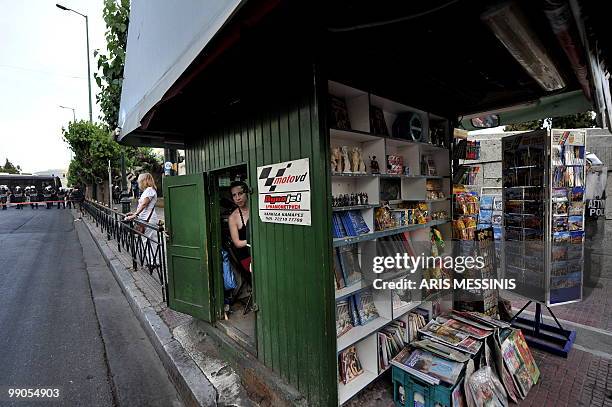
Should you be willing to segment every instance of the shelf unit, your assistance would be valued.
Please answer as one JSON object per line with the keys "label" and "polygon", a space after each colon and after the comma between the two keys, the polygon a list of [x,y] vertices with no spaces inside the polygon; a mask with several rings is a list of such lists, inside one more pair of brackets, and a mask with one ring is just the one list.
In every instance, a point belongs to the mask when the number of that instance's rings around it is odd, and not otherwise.
{"label": "shelf unit", "polygon": [[[445,125],[446,141],[451,140],[449,122],[442,118],[423,111],[337,82],[329,81],[328,88],[330,95],[344,100],[351,129],[329,128],[330,150],[345,146],[349,152],[356,148],[360,149],[366,166],[366,174],[336,172],[331,174],[331,184],[332,195],[368,193],[368,204],[351,207],[332,208],[333,213],[341,213],[348,210],[358,210],[371,232],[361,235],[333,239],[333,250],[353,244],[360,250],[362,244],[406,232],[415,243],[429,241],[429,231],[431,227],[438,227],[445,240],[452,238],[450,220],[430,220],[423,224],[414,224],[381,230],[375,230],[375,211],[379,206],[388,205],[393,209],[406,203],[424,202],[428,205],[429,216],[434,211],[446,211],[450,218],[451,212],[451,180],[450,149],[429,143],[430,118]],[[355,326],[337,338],[337,353],[351,346],[356,347],[364,372],[347,384],[339,383],[338,394],[339,404],[343,404],[382,374],[384,370],[379,369],[378,332],[393,321],[406,318],[410,311],[421,305],[420,293],[410,295],[419,297],[394,303],[392,292],[372,289],[372,279],[363,278],[359,282],[335,291],[335,301],[345,300],[356,294],[370,290],[379,315],[376,319],[362,325]],[[390,137],[394,120],[403,112],[417,114],[421,119],[424,138],[420,142]],[[371,127],[370,113],[373,108],[382,109],[388,134],[375,134]],[[404,168],[401,174],[388,173],[387,160],[388,155],[401,157]],[[427,199],[427,185],[435,184],[446,198]],[[374,276],[387,281],[406,277],[407,271],[387,275]],[[379,173],[371,174],[371,159],[375,156],[379,166]],[[359,250],[359,262],[363,261]]]}

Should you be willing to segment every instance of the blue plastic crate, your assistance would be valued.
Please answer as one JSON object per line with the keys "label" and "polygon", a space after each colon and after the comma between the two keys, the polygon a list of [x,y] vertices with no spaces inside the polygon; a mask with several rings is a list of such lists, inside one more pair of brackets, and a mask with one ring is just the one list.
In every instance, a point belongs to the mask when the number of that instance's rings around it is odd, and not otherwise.
{"label": "blue plastic crate", "polygon": [[[462,387],[463,379],[461,379],[453,386],[448,386],[444,384],[435,385],[431,385],[395,366],[392,366],[392,376],[394,392],[394,400],[397,407],[453,407],[453,392],[458,397],[463,397],[462,392]],[[403,388],[404,400],[401,400],[400,388]],[[422,397],[418,397],[419,393]]]}

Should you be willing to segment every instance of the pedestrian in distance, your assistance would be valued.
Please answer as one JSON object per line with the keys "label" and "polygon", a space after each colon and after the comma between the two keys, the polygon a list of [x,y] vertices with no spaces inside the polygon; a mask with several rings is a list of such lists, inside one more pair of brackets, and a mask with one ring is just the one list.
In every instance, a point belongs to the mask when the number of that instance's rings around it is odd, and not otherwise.
{"label": "pedestrian in distance", "polygon": [[60,209],[60,206],[62,206],[64,210],[65,208],[65,201],[66,193],[64,188],[62,187],[60,187],[58,191],[57,198],[57,209]]}
{"label": "pedestrian in distance", "polygon": [[9,190],[8,186],[4,185],[0,185],[0,202],[1,210],[7,210],[7,206],[9,197]]}

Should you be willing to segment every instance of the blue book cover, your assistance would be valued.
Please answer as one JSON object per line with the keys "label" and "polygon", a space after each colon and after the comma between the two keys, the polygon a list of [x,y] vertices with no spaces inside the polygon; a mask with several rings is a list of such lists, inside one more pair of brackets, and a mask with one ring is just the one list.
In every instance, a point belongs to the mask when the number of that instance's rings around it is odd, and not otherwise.
{"label": "blue book cover", "polygon": [[348,212],[343,212],[339,215],[343,226],[346,231],[347,236],[357,236],[358,234],[354,227],[348,214],[351,211],[346,211]]}
{"label": "blue book cover", "polygon": [[333,214],[332,219],[333,223],[333,227],[334,237],[337,238],[341,238],[347,236],[347,235],[346,231],[338,214]]}
{"label": "blue book cover", "polygon": [[354,229],[358,235],[365,234],[371,232],[365,221],[360,211],[356,210],[354,211],[348,211],[347,216],[349,218]]}

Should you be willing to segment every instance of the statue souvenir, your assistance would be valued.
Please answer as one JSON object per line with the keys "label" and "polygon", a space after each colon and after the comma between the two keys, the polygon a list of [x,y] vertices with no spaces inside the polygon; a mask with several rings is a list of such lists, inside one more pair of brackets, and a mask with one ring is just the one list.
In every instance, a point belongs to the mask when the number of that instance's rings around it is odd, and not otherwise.
{"label": "statue souvenir", "polygon": [[345,173],[351,173],[351,167],[349,158],[348,153],[348,147],[346,146],[342,146],[342,172]]}
{"label": "statue souvenir", "polygon": [[332,149],[331,156],[331,169],[332,173],[338,173],[342,172],[342,156],[341,151],[339,147],[335,147]]}
{"label": "statue souvenir", "polygon": [[361,149],[359,147],[355,147],[352,149],[351,156],[351,171],[354,173],[359,173],[364,174],[366,173],[365,168],[365,163],[363,162],[362,153]]}

